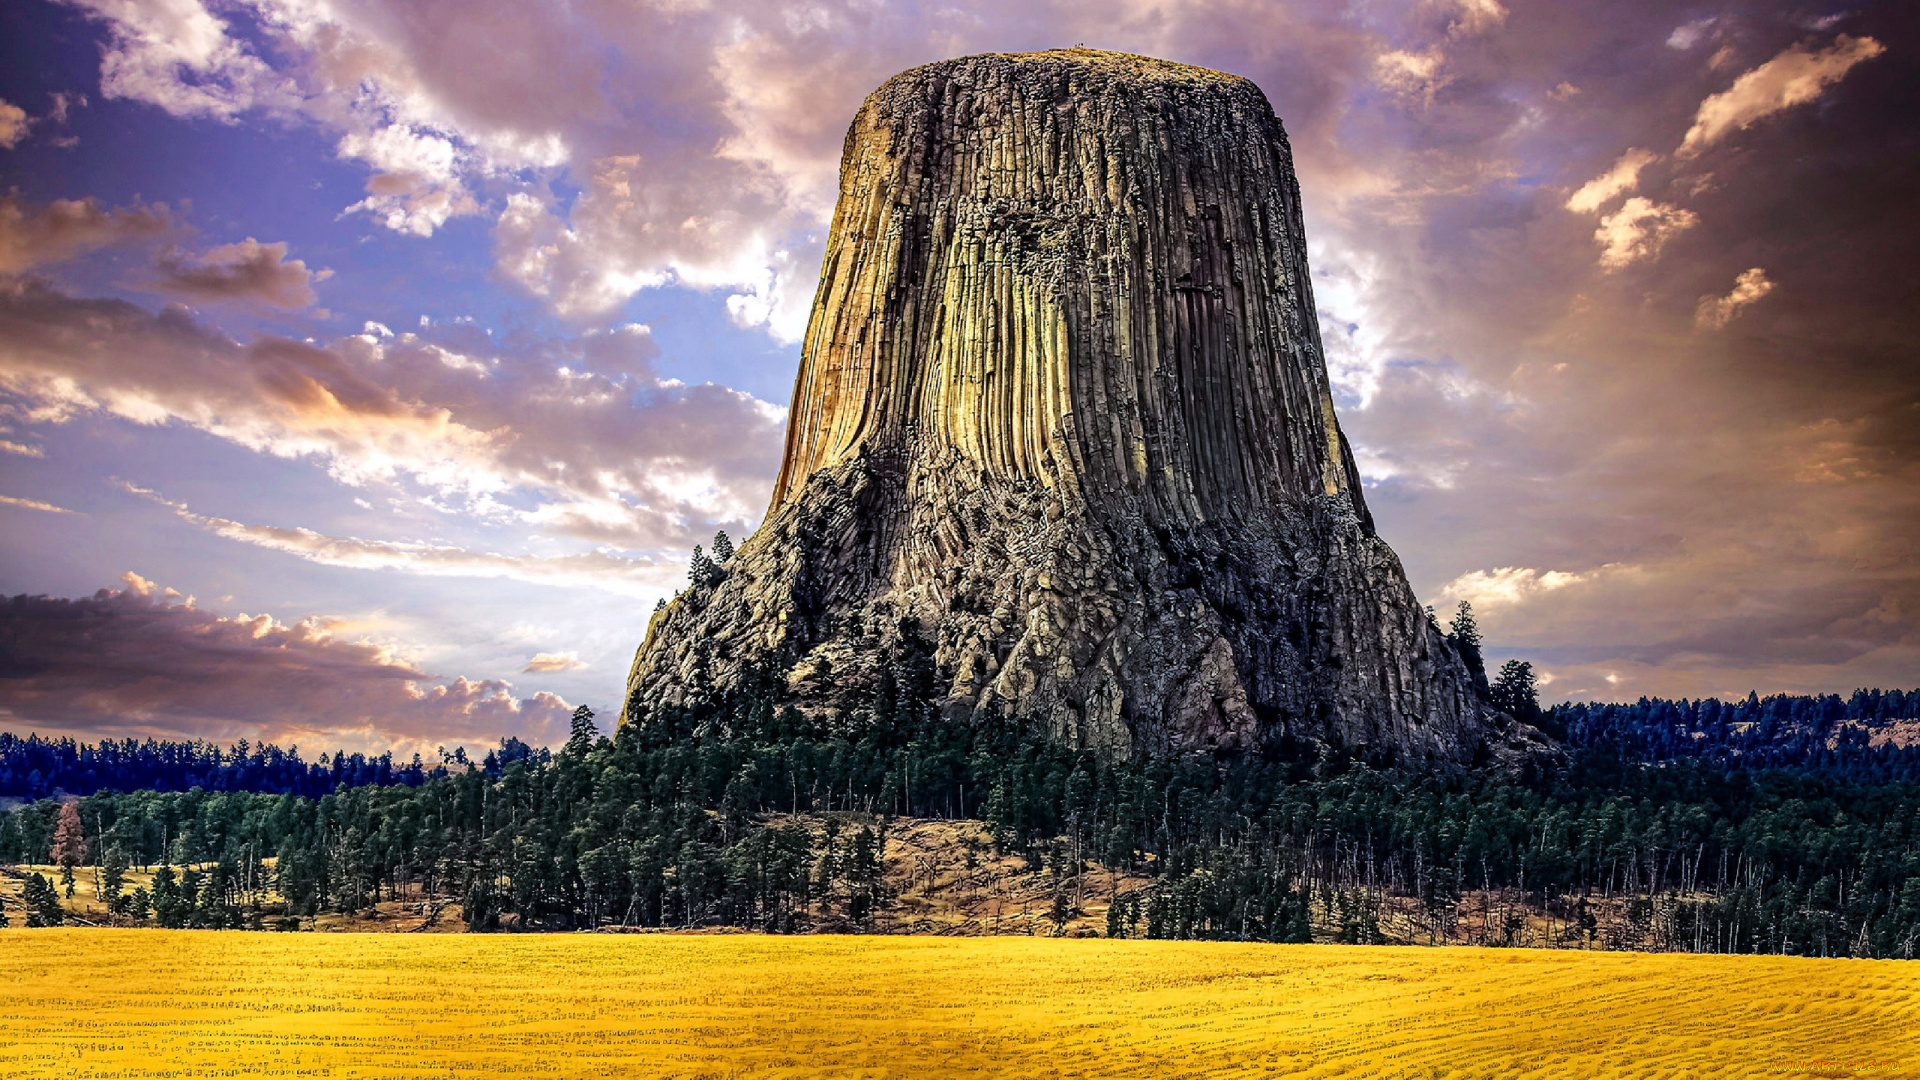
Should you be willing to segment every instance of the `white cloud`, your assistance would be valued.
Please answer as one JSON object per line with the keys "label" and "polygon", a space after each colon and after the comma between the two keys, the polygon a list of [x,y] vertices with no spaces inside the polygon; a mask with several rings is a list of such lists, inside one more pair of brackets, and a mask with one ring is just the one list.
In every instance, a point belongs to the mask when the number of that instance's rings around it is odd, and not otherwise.
{"label": "white cloud", "polygon": [[611,313],[638,291],[670,283],[698,289],[729,291],[728,314],[741,326],[765,326],[779,341],[798,341],[812,300],[811,289],[791,287],[799,279],[811,280],[814,270],[793,253],[775,248],[767,230],[770,223],[791,215],[775,203],[748,196],[737,201],[714,201],[711,192],[689,188],[638,155],[618,155],[594,161],[589,182],[563,220],[545,200],[524,192],[510,196],[494,230],[496,249],[503,271],[566,317],[591,320]]}
{"label": "white cloud", "polygon": [[346,209],[347,213],[366,212],[395,232],[424,237],[430,236],[451,217],[479,213],[480,205],[466,190],[457,165],[460,152],[450,138],[396,124],[347,134],[337,144],[340,158],[362,160],[376,171],[367,182],[368,197]]}
{"label": "white cloud", "polygon": [[1625,201],[1614,214],[1603,217],[1593,236],[1601,246],[1600,265],[1609,272],[1621,269],[1636,262],[1654,258],[1672,237],[1697,223],[1699,217],[1692,211],[1654,202],[1642,196],[1635,196]]}
{"label": "white cloud", "polygon": [[[311,123],[334,134],[338,154],[370,169],[365,197],[345,208],[402,234],[430,237],[454,217],[497,211],[500,268],[570,319],[602,319],[642,289],[671,284],[725,291],[733,320],[791,343],[802,333],[818,251],[816,235],[832,202],[832,159],[844,114],[818,110],[819,66],[810,52],[749,68],[759,77],[726,81],[730,95],[715,97],[726,67],[792,49],[788,36],[753,33],[747,24],[663,30],[676,15],[581,8],[568,19],[535,19],[478,4],[421,8],[324,0],[235,0],[231,9],[189,0],[72,0],[109,25],[102,75],[108,95],[146,101],[177,115],[231,119],[252,110]],[[556,178],[586,189],[572,205],[556,210],[549,193]],[[782,77],[791,93],[756,99],[755,93]],[[477,192],[498,191],[490,208]]]}
{"label": "white cloud", "polygon": [[1673,30],[1667,39],[1665,44],[1670,48],[1682,51],[1690,50],[1713,31],[1720,20],[1716,17],[1703,17],[1683,24]]}
{"label": "white cloud", "polygon": [[1508,15],[1508,9],[1496,0],[1455,0],[1458,13],[1449,25],[1449,34],[1457,36],[1481,34],[1503,25]]}
{"label": "white cloud", "polygon": [[1776,284],[1768,279],[1763,268],[1755,267],[1740,274],[1729,294],[1723,297],[1702,297],[1696,311],[1696,324],[1704,328],[1719,329],[1724,327],[1745,307],[1757,301],[1774,290]]}
{"label": "white cloud", "polygon": [[1676,155],[1683,158],[1692,157],[1733,131],[1745,129],[1757,121],[1791,107],[1817,99],[1826,87],[1842,79],[1853,67],[1886,51],[1883,45],[1873,38],[1839,35],[1828,49],[1810,52],[1805,45],[1796,45],[1738,77],[1731,88],[1704,100]]}
{"label": "white cloud", "polygon": [[73,514],[71,510],[40,501],[6,496],[0,496],[0,504],[2,504],[56,514]]}
{"label": "white cloud", "polygon": [[18,146],[27,137],[33,122],[22,108],[0,99],[0,149],[10,150]]}
{"label": "white cloud", "polygon": [[184,504],[167,500],[154,492],[124,484],[125,489],[168,507],[184,520],[224,538],[290,554],[321,565],[364,570],[393,570],[422,576],[512,579],[532,583],[597,589],[640,599],[652,599],[670,590],[685,569],[679,565],[627,558],[603,551],[561,556],[518,556],[474,551],[450,545],[334,537],[308,529],[255,525],[194,513]]}
{"label": "white cloud", "polygon": [[226,25],[198,0],[66,0],[104,21],[109,26],[109,44],[102,57],[101,92],[108,98],[124,98],[151,103],[177,116],[231,120],[253,108],[284,111],[295,106],[300,97],[293,84],[227,34]]}
{"label": "white cloud", "polygon": [[534,655],[528,662],[522,673],[557,673],[585,669],[588,665],[581,661],[575,652],[544,652]]}
{"label": "white cloud", "polygon": [[1333,389],[1363,409],[1369,406],[1380,385],[1381,375],[1392,356],[1387,333],[1389,321],[1379,309],[1380,299],[1376,294],[1381,273],[1378,260],[1365,253],[1314,241],[1309,248],[1314,290],[1325,362]]}
{"label": "white cloud", "polygon": [[779,458],[785,410],[723,386],[672,386],[654,376],[648,363],[656,348],[645,327],[631,325],[518,353],[500,353],[477,331],[453,327],[460,348],[407,333],[385,338],[372,332],[318,344],[265,336],[245,345],[200,324],[179,307],[154,315],[124,301],[71,299],[38,282],[0,283],[0,381],[38,422],[62,422],[93,411],[148,425],[181,423],[261,453],[319,462],[342,484],[414,486],[483,518],[519,521],[568,536],[627,549],[678,548],[723,522],[732,527],[758,521]]}
{"label": "white cloud", "polygon": [[1441,71],[1446,59],[1442,46],[1435,45],[1421,50],[1390,50],[1379,55],[1374,63],[1375,82],[1384,89],[1401,96],[1417,98],[1430,105],[1445,81]]}
{"label": "white cloud", "polygon": [[1631,191],[1637,182],[1639,174],[1646,166],[1659,160],[1659,155],[1635,147],[1625,152],[1606,172],[1585,184],[1571,195],[1564,206],[1572,212],[1588,214],[1596,213],[1616,196]]}
{"label": "white cloud", "polygon": [[1438,0],[1430,6],[1449,12],[1444,39],[1419,49],[1393,49],[1377,54],[1374,63],[1374,78],[1377,85],[1401,97],[1419,99],[1424,105],[1431,106],[1438,92],[1452,80],[1445,70],[1448,60],[1446,41],[1457,41],[1485,34],[1503,25],[1508,15],[1508,9],[1497,0]]}
{"label": "white cloud", "polygon": [[1466,601],[1482,611],[1518,605],[1540,595],[1595,580],[1603,571],[1599,570],[1577,573],[1517,567],[1501,567],[1489,570],[1478,570],[1464,573],[1441,587],[1435,607]]}

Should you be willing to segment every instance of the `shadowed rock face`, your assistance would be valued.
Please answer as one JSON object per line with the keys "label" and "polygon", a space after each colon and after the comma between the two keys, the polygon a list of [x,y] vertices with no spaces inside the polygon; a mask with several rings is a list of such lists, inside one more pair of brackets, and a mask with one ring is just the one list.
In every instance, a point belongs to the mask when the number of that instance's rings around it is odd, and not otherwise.
{"label": "shadowed rock face", "polygon": [[1483,739],[1485,722],[1461,659],[1424,616],[1392,551],[1375,535],[1333,407],[1311,299],[1297,183],[1283,129],[1257,86],[1217,72],[1121,54],[1069,50],[961,58],[903,72],[867,98],[846,137],[840,193],[792,404],[786,454],[766,524],[735,553],[724,581],[692,588],[653,620],[629,681],[643,700],[675,701],[735,683],[749,667],[778,674],[803,703],[828,704],[875,678],[907,628],[930,644],[950,714],[993,708],[1046,723],[1058,738],[1125,751],[1250,750],[1280,738],[1390,748],[1404,757],[1464,760]]}

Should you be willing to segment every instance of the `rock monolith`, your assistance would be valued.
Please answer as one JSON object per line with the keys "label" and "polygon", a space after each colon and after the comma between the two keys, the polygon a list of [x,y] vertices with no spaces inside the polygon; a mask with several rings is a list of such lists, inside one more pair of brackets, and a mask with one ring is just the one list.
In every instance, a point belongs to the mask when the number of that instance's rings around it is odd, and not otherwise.
{"label": "rock monolith", "polygon": [[765,522],[712,580],[696,584],[655,616],[629,676],[632,700],[674,703],[725,691],[753,673],[775,676],[802,707],[830,707],[874,683],[909,638],[930,652],[942,709],[958,718],[993,710],[1043,727],[1058,739],[1120,753],[1251,752],[1289,745],[1362,748],[1404,760],[1466,761],[1486,742],[1492,721],[1459,654],[1416,599],[1392,550],[1374,532],[1350,449],[1336,420],[1310,286],[1299,191],[1284,130],[1261,91],[1245,78],[1144,57],[1076,49],[948,60],[899,74],[864,101],[846,138],[838,199],[792,401],[784,460]]}

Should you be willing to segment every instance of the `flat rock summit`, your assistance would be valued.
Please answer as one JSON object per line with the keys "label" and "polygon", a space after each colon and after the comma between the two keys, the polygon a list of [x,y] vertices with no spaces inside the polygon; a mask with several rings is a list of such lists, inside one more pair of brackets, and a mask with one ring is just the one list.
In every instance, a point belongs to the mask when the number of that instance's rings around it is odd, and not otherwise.
{"label": "flat rock summit", "polygon": [[717,573],[656,614],[630,672],[630,700],[681,703],[756,679],[776,678],[802,708],[835,706],[911,654],[932,665],[940,708],[958,718],[994,711],[1045,727],[1055,738],[1121,753],[1260,752],[1287,745],[1366,747],[1401,759],[1464,762],[1486,745],[1499,718],[1480,702],[1464,659],[1430,621],[1368,513],[1352,454],[1336,420],[1313,304],[1297,182],[1285,133],[1261,90],[1244,78],[1143,57],[1079,49],[953,59],[901,73],[866,98],[845,139],[841,186],[792,402],[784,461],[765,523]]}

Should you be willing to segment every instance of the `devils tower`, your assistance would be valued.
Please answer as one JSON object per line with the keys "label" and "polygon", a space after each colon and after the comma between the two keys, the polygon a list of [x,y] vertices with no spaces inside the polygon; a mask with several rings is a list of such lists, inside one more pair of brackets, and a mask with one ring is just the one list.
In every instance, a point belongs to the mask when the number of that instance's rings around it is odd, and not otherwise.
{"label": "devils tower", "polygon": [[866,98],[846,137],[838,198],[791,406],[785,456],[765,522],[712,580],[698,583],[655,616],[629,676],[632,701],[681,703],[771,675],[802,708],[833,706],[874,685],[910,640],[932,659],[940,708],[960,719],[991,710],[1032,723],[1069,742],[1122,752],[1249,752],[1286,744],[1362,746],[1417,760],[1465,760],[1486,737],[1487,718],[1461,657],[1425,615],[1389,546],[1376,535],[1331,395],[1311,292],[1299,192],[1284,129],[1260,89],[1241,77],[1142,57],[1080,49],[947,60],[901,73]]}

